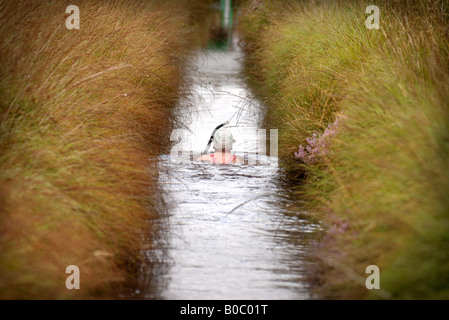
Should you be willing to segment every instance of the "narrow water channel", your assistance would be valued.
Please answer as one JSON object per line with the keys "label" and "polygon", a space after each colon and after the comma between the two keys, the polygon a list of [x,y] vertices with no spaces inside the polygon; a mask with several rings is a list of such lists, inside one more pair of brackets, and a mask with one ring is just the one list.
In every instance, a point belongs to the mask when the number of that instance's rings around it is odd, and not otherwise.
{"label": "narrow water channel", "polygon": [[[165,203],[161,208],[161,233],[156,241],[157,245],[146,252],[149,260],[153,261],[151,270],[146,270],[144,279],[146,286],[139,292],[139,297],[153,299],[306,299],[310,298],[308,287],[304,279],[305,240],[316,230],[316,226],[305,218],[308,214],[302,214],[295,208],[288,189],[283,182],[283,176],[276,157],[256,155],[258,139],[257,129],[261,128],[265,112],[263,107],[252,95],[245,83],[242,73],[243,53],[236,48],[228,52],[200,50],[193,61],[195,73],[192,78],[191,87],[193,94],[180,105],[174,114],[179,125],[172,135],[175,151],[168,155],[161,155],[159,165],[159,182]],[[198,153],[204,149],[212,131],[217,125],[229,120],[228,128],[234,136],[236,154],[250,159],[250,164],[217,165],[193,161],[188,151],[192,150]]]}

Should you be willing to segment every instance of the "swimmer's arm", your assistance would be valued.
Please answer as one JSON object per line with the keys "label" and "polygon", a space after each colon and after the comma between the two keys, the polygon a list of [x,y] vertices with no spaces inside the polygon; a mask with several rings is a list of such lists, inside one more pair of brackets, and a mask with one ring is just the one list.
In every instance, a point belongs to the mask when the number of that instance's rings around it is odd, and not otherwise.
{"label": "swimmer's arm", "polygon": [[236,160],[235,158],[234,163],[244,163],[244,159],[242,157],[238,156],[236,156]]}

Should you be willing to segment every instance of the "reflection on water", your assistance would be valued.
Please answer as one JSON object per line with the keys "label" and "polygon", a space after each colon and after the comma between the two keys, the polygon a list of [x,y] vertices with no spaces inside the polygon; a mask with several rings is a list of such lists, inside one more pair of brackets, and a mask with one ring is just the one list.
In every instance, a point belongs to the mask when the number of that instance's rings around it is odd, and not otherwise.
{"label": "reflection on water", "polygon": [[[153,263],[152,268],[144,271],[146,286],[138,296],[145,298],[156,299],[305,299],[310,298],[304,279],[305,240],[317,227],[293,210],[288,191],[281,182],[282,174],[275,157],[259,156],[260,164],[244,165],[217,165],[190,161],[186,154],[177,159],[178,152],[160,157],[160,170],[159,183],[164,196],[165,206],[160,206],[164,214],[160,221],[163,235],[156,239],[156,245],[146,251],[147,256]],[[199,52],[194,63],[197,67],[192,86],[194,93],[190,99],[179,106],[176,115],[181,131],[174,139],[177,150],[202,151],[214,127],[227,120],[231,121],[228,127],[236,138],[235,151],[238,155],[247,152],[254,152],[257,144],[257,130],[263,121],[264,111],[259,102],[252,98],[240,76],[242,55],[239,51],[225,52],[209,52]]]}

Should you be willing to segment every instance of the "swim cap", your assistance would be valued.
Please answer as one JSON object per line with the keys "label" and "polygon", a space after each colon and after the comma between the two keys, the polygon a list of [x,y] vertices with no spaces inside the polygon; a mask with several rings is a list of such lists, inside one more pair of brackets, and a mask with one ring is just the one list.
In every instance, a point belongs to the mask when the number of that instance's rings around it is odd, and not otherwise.
{"label": "swim cap", "polygon": [[213,145],[214,149],[219,150],[223,150],[230,151],[232,148],[233,141],[233,137],[230,131],[226,129],[222,128],[216,132],[213,138]]}

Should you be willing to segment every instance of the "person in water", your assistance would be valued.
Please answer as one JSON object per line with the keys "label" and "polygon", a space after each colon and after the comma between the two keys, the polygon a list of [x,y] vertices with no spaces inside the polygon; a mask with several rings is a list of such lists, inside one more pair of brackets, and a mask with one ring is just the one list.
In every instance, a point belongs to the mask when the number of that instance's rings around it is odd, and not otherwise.
{"label": "person in water", "polygon": [[212,163],[225,164],[238,163],[242,163],[242,159],[239,157],[231,153],[232,147],[234,140],[232,134],[229,130],[223,128],[218,130],[215,134],[213,138],[213,143],[214,153],[207,155],[202,155],[200,159],[202,161],[208,161]]}

